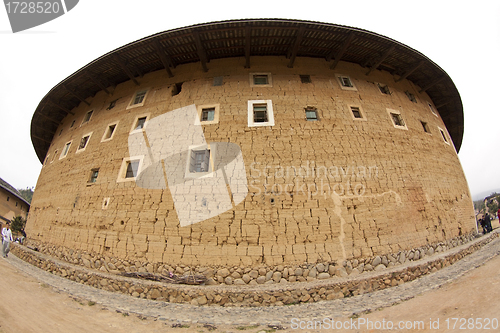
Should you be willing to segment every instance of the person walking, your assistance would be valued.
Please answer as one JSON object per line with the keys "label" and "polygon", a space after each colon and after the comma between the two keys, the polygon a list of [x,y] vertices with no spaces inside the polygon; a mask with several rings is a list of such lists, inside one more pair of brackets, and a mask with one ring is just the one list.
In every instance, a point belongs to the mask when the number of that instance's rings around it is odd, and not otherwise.
{"label": "person walking", "polygon": [[10,229],[10,224],[11,223],[7,222],[6,226],[3,228],[1,233],[2,235],[2,254],[4,258],[8,257],[8,253],[10,250],[10,243],[13,239],[12,238],[12,233]]}
{"label": "person walking", "polygon": [[485,213],[484,220],[486,227],[486,232],[488,233],[492,231],[491,221],[490,217],[488,213]]}

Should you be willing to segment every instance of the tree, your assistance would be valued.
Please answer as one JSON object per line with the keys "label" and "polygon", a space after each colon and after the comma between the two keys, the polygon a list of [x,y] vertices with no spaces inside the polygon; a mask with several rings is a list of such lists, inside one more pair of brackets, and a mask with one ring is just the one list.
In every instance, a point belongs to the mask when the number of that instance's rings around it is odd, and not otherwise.
{"label": "tree", "polygon": [[18,190],[21,195],[27,202],[31,204],[31,202],[33,195],[34,191],[34,187],[29,188],[28,186],[26,189],[18,189]]}
{"label": "tree", "polygon": [[20,216],[15,216],[11,221],[11,228],[14,233],[23,233],[20,231],[24,231],[25,223],[26,225],[26,220],[24,219]]}

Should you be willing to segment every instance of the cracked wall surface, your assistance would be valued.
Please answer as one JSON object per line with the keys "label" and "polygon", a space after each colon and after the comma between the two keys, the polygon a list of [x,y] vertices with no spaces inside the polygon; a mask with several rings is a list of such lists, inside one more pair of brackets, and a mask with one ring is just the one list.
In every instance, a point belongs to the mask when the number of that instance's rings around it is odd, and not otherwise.
{"label": "cracked wall surface", "polygon": [[[256,57],[251,69],[245,69],[242,58],[211,60],[208,73],[201,71],[196,64],[177,66],[174,79],[161,71],[144,75],[138,87],[129,81],[117,86],[110,97],[102,91],[72,111],[77,115],[66,117],[54,137],[38,180],[26,228],[29,238],[43,242],[120,258],[189,265],[250,266],[260,263],[272,265],[362,258],[407,249],[456,237],[475,228],[472,200],[458,157],[441,118],[432,113],[428,105],[432,100],[409,80],[397,81],[386,71],[374,71],[368,77],[361,66],[341,62],[333,72],[322,59],[297,58],[294,68],[287,68],[285,58]],[[170,187],[155,189],[140,188],[134,181],[117,181],[124,158],[130,157],[128,141],[131,128],[138,115],[149,114],[150,119],[190,105],[214,105],[219,106],[218,123],[201,124],[206,142],[228,142],[240,146],[247,178],[248,193],[243,201],[228,211],[192,225],[181,226]],[[274,126],[248,127],[248,102],[272,100]],[[272,86],[261,87],[249,85],[249,73],[272,73]],[[135,92],[148,89],[143,106],[127,109]],[[349,75],[357,90],[342,90],[335,73]],[[406,128],[397,128],[389,116],[388,109],[399,111]],[[184,188],[186,201],[204,190],[194,184]],[[118,122],[111,140],[100,141],[109,124]],[[76,152],[80,139],[89,132],[93,133],[84,151]],[[305,110],[312,107],[317,110],[319,121],[306,121]],[[364,119],[354,118],[350,106],[361,107]],[[95,183],[89,183],[90,171],[98,167],[99,173]],[[392,94],[382,94],[376,83],[387,84]],[[72,144],[66,157],[60,158],[61,151],[69,140]],[[301,83],[299,75],[311,75],[311,83]],[[214,76],[223,78],[223,86],[213,86]],[[94,110],[89,122],[81,124],[88,110]],[[411,102],[406,95],[407,90],[417,97],[417,103]],[[177,124],[171,122],[164,130],[173,130]],[[444,129],[448,142],[444,141],[439,129]],[[425,132],[422,123],[426,123],[430,133]],[[116,105],[109,109],[112,100],[117,100]],[[180,81],[183,89],[177,95]]]}

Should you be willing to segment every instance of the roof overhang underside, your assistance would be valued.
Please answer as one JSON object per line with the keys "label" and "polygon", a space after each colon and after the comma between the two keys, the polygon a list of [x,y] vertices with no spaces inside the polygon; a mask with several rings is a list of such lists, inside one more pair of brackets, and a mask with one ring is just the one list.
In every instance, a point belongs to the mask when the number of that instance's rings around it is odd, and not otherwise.
{"label": "roof overhang underside", "polygon": [[304,21],[273,19],[252,19],[209,23],[180,28],[159,33],[128,44],[104,55],[88,64],[55,86],[40,102],[33,116],[31,126],[31,139],[38,157],[42,164],[52,140],[64,117],[73,113],[73,109],[81,103],[90,105],[89,101],[97,92],[104,91],[110,95],[118,84],[131,80],[138,86],[144,74],[159,70],[165,70],[170,77],[175,77],[175,66],[190,63],[198,63],[205,72],[209,71],[209,60],[234,57],[245,57],[245,67],[251,68],[252,56],[285,56],[288,60],[288,67],[292,68],[297,57],[324,58],[333,72],[339,61],[355,63],[366,68],[368,77],[373,70],[384,70],[393,75],[395,81],[406,79],[413,82],[430,96],[446,126],[458,152],[462,143],[463,131],[463,107],[459,93],[450,77],[436,64],[419,52],[394,40],[365,30],[332,24]]}

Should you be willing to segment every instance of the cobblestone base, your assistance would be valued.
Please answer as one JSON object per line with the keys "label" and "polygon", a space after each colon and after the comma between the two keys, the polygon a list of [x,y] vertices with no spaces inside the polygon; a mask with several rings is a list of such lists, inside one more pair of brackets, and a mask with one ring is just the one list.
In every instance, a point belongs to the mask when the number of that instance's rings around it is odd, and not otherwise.
{"label": "cobblestone base", "polygon": [[[73,281],[111,292],[117,292],[136,297],[172,303],[188,303],[195,305],[246,306],[262,306],[307,303],[336,299],[359,295],[401,285],[424,275],[430,274],[450,265],[481,248],[497,237],[499,233],[493,233],[455,247],[444,252],[427,253],[423,259],[408,261],[401,265],[388,267],[381,263],[385,267],[370,271],[360,275],[339,276],[294,283],[269,283],[253,285],[215,285],[193,286],[169,284],[147,281],[125,277],[111,273],[88,268],[66,262],[17,244],[12,248],[12,252],[21,259],[52,274],[61,276]],[[372,260],[384,260],[380,257]],[[317,269],[317,265],[310,270]]]}

